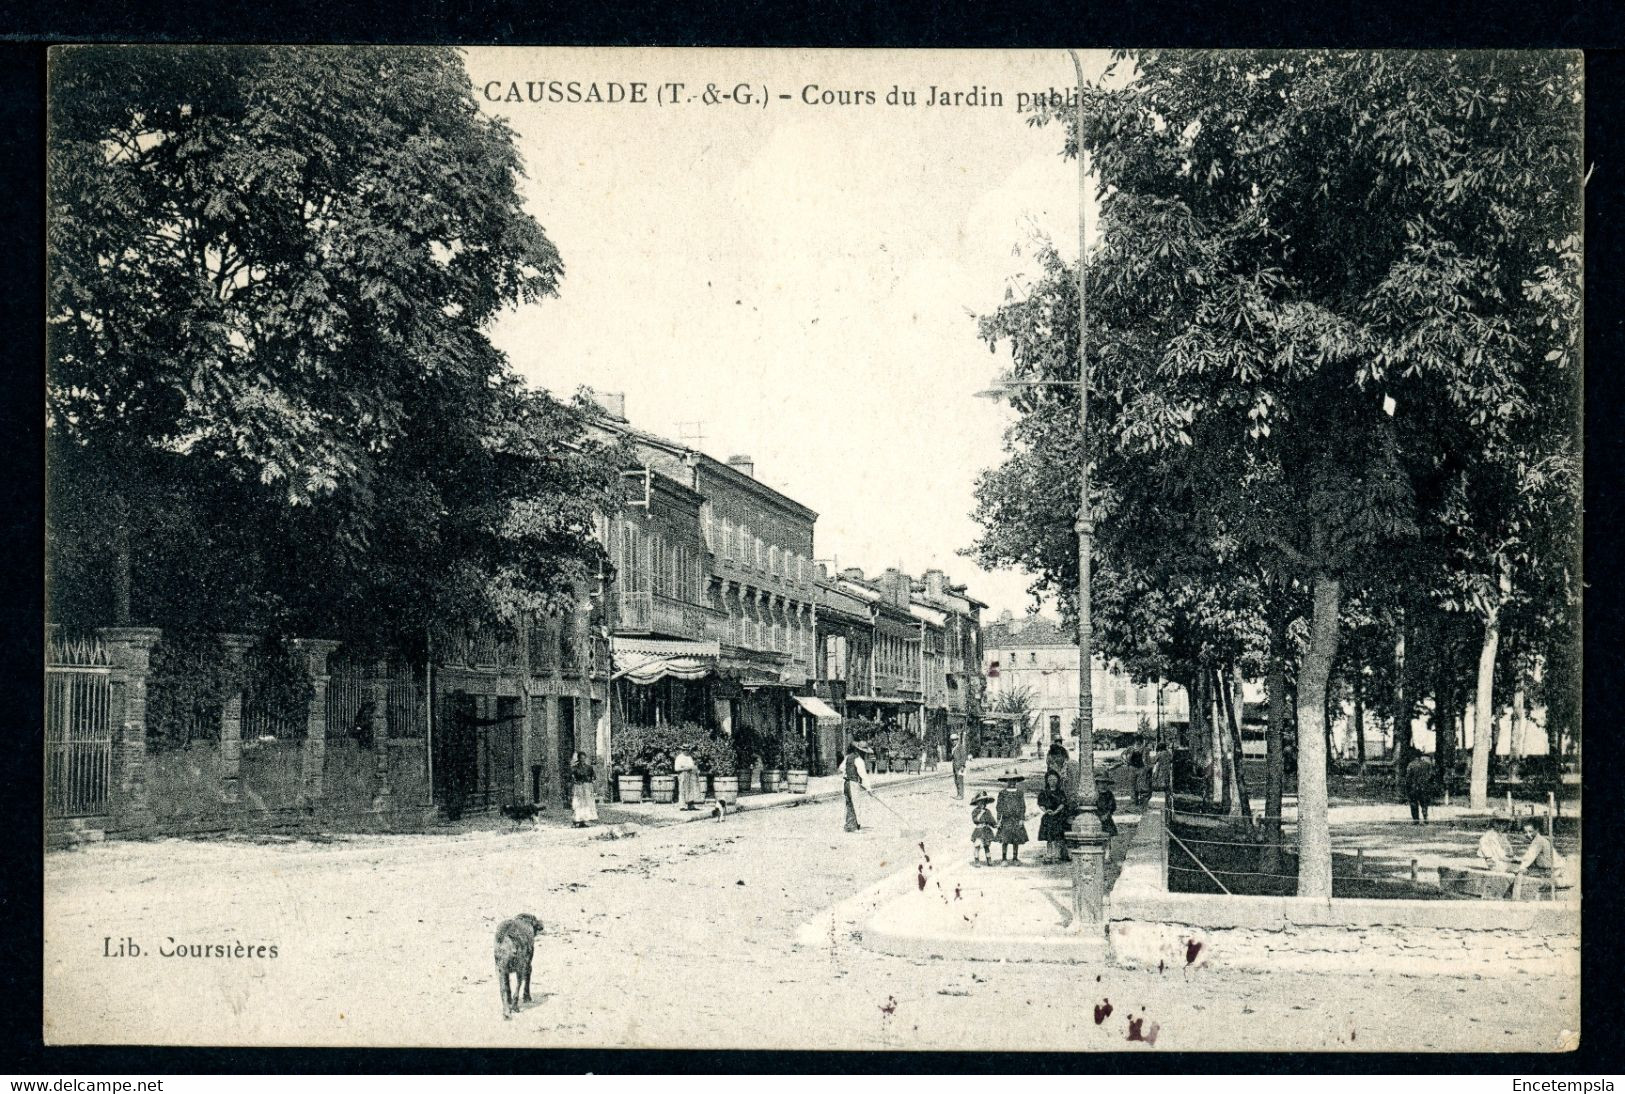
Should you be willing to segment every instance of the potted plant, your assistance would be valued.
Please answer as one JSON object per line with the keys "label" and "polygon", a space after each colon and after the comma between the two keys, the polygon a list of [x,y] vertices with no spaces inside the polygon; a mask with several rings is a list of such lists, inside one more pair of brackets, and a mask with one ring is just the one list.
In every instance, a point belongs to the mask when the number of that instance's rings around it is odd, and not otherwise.
{"label": "potted plant", "polygon": [[761,787],[763,792],[770,793],[777,792],[783,789],[785,777],[782,740],[776,737],[763,737],[760,746],[764,768],[761,775]]}
{"label": "potted plant", "polygon": [[674,803],[677,798],[677,778],[673,769],[673,753],[671,743],[665,740],[663,734],[652,744],[652,752],[648,761],[650,801],[663,804]]}
{"label": "potted plant", "polygon": [[700,754],[696,758],[704,772],[709,775],[711,797],[727,804],[734,804],[738,799],[740,782],[737,772],[734,743],[719,732],[700,731],[698,738]]}
{"label": "potted plant", "polygon": [[809,775],[806,738],[798,731],[793,729],[784,738],[782,749],[785,764],[787,769],[786,778],[790,792],[796,794],[805,794],[808,790]]}
{"label": "potted plant", "polygon": [[616,733],[612,753],[612,767],[617,798],[622,803],[632,804],[644,801],[647,766],[642,757],[649,728],[637,726],[624,726]]}
{"label": "potted plant", "polygon": [[735,771],[739,780],[740,792],[745,793],[757,789],[756,770],[759,754],[760,742],[753,728],[747,724],[740,724],[731,735]]}

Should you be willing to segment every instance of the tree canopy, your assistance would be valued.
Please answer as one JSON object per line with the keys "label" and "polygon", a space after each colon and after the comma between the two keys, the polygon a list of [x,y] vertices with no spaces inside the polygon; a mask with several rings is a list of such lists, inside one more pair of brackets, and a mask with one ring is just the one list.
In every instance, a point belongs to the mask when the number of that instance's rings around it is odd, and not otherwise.
{"label": "tree canopy", "polygon": [[594,572],[591,513],[612,486],[612,467],[583,435],[574,409],[524,389],[484,332],[500,309],[555,295],[563,270],[558,252],[520,202],[521,163],[510,131],[479,111],[460,56],[453,49],[72,47],[52,56],[49,127],[48,448],[52,617],[98,623],[124,614],[139,622],[377,637],[539,605]]}
{"label": "tree canopy", "polygon": [[[1482,456],[1520,466],[1530,433],[1566,440],[1577,414],[1581,61],[1562,53],[1150,51],[1123,56],[1085,100],[1081,136],[1068,112],[1067,155],[1089,154],[1100,186],[1100,243],[1089,262],[1090,453],[1101,497],[1100,560],[1150,592],[1206,574],[1199,595],[1213,605],[1251,580],[1300,590],[1271,609],[1307,612],[1296,652],[1300,766],[1300,893],[1330,894],[1323,710],[1347,597],[1397,580],[1436,605],[1459,567],[1439,545],[1469,527],[1497,536],[1490,504],[1456,505]],[[1008,494],[1077,466],[1076,402],[1069,393],[1021,396],[1006,464],[985,476],[978,492],[984,562],[1024,564],[1045,588],[1067,588],[1077,574],[1061,545],[1071,524],[1059,491],[1013,499]],[[1048,254],[1036,285],[983,321],[983,337],[1010,346],[1017,375],[1076,378],[1078,302],[1064,263]],[[1544,525],[1559,542],[1576,527],[1564,516]],[[1140,611],[1131,596],[1107,613]]]}

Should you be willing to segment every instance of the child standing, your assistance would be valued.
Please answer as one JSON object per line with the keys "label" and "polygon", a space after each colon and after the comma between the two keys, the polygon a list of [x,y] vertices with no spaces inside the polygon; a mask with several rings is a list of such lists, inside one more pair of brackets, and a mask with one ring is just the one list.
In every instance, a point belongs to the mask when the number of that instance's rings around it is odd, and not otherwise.
{"label": "child standing", "polygon": [[996,799],[984,792],[974,797],[971,802],[973,827],[972,837],[973,847],[973,864],[981,864],[985,858],[986,864],[991,865],[991,843],[995,837],[995,828],[996,820],[993,813],[988,807]]}
{"label": "child standing", "polygon": [[996,809],[999,825],[996,835],[1001,845],[1001,862],[1008,860],[1019,866],[1019,847],[1029,839],[1024,824],[1026,813],[1025,793],[1019,788],[1025,777],[1012,771],[1001,778],[1004,788],[998,795]]}

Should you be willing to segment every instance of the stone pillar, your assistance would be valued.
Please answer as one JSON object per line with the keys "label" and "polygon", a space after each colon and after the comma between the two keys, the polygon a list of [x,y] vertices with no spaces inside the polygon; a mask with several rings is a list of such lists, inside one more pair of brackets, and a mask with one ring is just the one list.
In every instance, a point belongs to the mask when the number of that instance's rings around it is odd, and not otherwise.
{"label": "stone pillar", "polygon": [[303,754],[301,804],[308,812],[318,806],[324,795],[324,771],[326,748],[326,709],[329,678],[327,660],[338,645],[337,641],[317,639],[294,639],[291,643],[311,681],[312,691],[308,706],[306,735]]}
{"label": "stone pillar", "polygon": [[149,804],[147,787],[146,692],[151,650],[161,636],[160,629],[133,627],[100,628],[98,633],[107,647],[113,668],[113,725],[116,731],[115,754],[117,769],[117,793],[110,804],[115,823],[122,830],[149,828],[155,823]]}
{"label": "stone pillar", "polygon": [[377,812],[387,812],[391,806],[392,790],[390,779],[390,756],[388,736],[388,711],[390,672],[390,663],[386,657],[374,661],[370,683],[372,744],[375,751],[376,779],[373,809]]}
{"label": "stone pillar", "polygon": [[226,659],[226,672],[229,689],[222,707],[220,738],[221,776],[220,796],[222,802],[233,807],[241,801],[240,771],[242,744],[241,740],[243,699],[246,685],[244,671],[246,654],[256,641],[251,635],[223,634],[218,637]]}

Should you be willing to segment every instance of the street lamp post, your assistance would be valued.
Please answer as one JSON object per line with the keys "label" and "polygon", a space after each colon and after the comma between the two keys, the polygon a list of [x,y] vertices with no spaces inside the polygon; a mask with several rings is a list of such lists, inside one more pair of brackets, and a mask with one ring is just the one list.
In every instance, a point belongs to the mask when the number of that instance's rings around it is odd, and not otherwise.
{"label": "street lamp post", "polygon": [[1107,840],[1098,815],[1093,759],[1092,630],[1091,574],[1093,525],[1091,502],[1088,415],[1090,370],[1087,353],[1086,226],[1087,169],[1083,151],[1085,81],[1077,52],[1069,50],[1077,81],[1076,152],[1078,175],[1078,421],[1080,440],[1079,503],[1076,523],[1078,566],[1077,630],[1079,653],[1079,709],[1077,811],[1065,834],[1073,858],[1073,924],[1080,929],[1086,921],[1096,924],[1103,922],[1104,868]]}
{"label": "street lamp post", "polygon": [[1093,523],[1092,519],[1088,438],[1089,369],[1087,354],[1086,237],[1087,170],[1082,149],[1085,83],[1078,53],[1069,50],[1077,81],[1078,246],[1077,285],[1079,312],[1077,381],[1003,379],[992,390],[978,394],[999,398],[1012,387],[1076,387],[1078,391],[1078,424],[1082,451],[1079,470],[1079,501],[1075,524],[1078,564],[1077,639],[1079,655],[1078,724],[1077,747],[1079,751],[1074,799],[1078,810],[1065,834],[1073,859],[1073,928],[1103,923],[1104,867],[1107,839],[1100,822],[1093,761],[1092,616],[1091,587]]}

